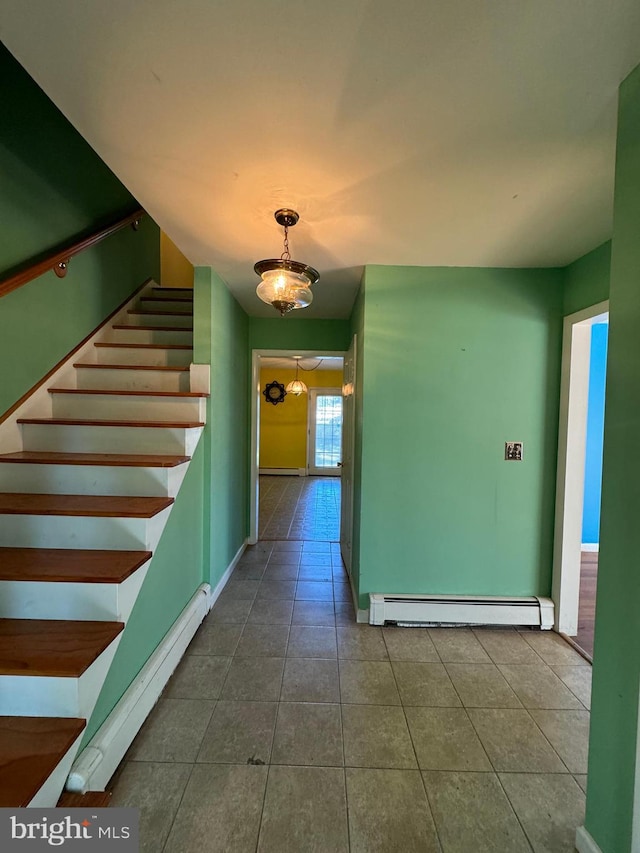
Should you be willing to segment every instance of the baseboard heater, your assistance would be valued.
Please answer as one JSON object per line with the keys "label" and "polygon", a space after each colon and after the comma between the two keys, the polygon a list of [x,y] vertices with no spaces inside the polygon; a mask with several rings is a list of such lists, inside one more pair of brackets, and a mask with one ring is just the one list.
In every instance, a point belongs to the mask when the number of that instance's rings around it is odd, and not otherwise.
{"label": "baseboard heater", "polygon": [[553,628],[554,616],[554,605],[551,599],[538,597],[506,597],[449,595],[445,596],[425,595],[394,595],[370,594],[370,624],[377,625],[393,622],[402,625],[421,625],[425,626],[454,625],[532,626],[547,630]]}

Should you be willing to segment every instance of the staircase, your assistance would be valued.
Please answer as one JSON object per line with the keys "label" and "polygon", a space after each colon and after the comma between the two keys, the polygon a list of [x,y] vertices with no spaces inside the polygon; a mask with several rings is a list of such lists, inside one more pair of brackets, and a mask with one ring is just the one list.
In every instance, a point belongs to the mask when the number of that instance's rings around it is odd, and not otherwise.
{"label": "staircase", "polygon": [[55,806],[139,592],[204,425],[207,388],[192,364],[193,291],[158,287],[149,282],[0,426],[0,497],[0,807]]}

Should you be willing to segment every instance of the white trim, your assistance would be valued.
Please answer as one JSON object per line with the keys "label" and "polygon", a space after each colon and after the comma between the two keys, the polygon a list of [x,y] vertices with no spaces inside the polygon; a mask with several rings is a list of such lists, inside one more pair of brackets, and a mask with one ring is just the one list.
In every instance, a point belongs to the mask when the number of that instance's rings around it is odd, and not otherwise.
{"label": "white trim", "polygon": [[370,593],[370,624],[383,626],[387,620],[402,623],[464,625],[526,625],[548,630],[553,626],[553,602],[548,598],[527,597],[441,595],[376,594]]}
{"label": "white trim", "polygon": [[605,301],[565,317],[563,334],[556,490],[556,507],[554,547],[552,596],[556,607],[555,629],[570,636],[577,634],[584,483],[591,327],[594,322],[600,321],[609,308],[609,302]]}
{"label": "white trim", "polygon": [[251,416],[250,437],[251,441],[250,458],[250,485],[249,489],[250,499],[249,528],[248,544],[257,544],[258,538],[259,520],[258,516],[259,500],[259,417],[261,393],[260,388],[260,358],[265,357],[292,357],[293,353],[304,358],[337,357],[345,358],[345,351],[320,350],[270,349],[252,349],[252,358],[251,380],[252,384],[251,403]]}
{"label": "white trim", "polygon": [[74,762],[66,783],[66,790],[78,793],[85,793],[89,790],[102,791],[112,776],[182,657],[187,647],[207,613],[211,590],[209,584],[202,584],[99,729]]}
{"label": "white trim", "polygon": [[236,567],[246,548],[247,544],[247,540],[245,539],[227,568],[213,590],[209,593],[208,606],[209,611],[212,608],[222,592],[232,573]]}
{"label": "white trim", "polygon": [[[318,388],[310,388],[308,393],[307,420],[307,442],[306,453],[307,471],[310,476],[341,476],[341,464],[333,467],[316,467],[314,463],[317,432],[317,424],[316,417],[318,397],[330,396],[343,398],[342,387],[320,387]],[[341,455],[342,457],[343,417],[342,412],[340,427]]]}
{"label": "white trim", "polygon": [[297,476],[302,477],[307,475],[306,469],[302,468],[259,468],[259,475],[280,476]]}
{"label": "white trim", "polygon": [[578,853],[602,853],[601,848],[596,843],[590,834],[585,828],[584,826],[578,826],[576,833],[576,843],[575,845]]}
{"label": "white trim", "polygon": [[599,543],[581,543],[581,551],[588,553],[599,553]]}

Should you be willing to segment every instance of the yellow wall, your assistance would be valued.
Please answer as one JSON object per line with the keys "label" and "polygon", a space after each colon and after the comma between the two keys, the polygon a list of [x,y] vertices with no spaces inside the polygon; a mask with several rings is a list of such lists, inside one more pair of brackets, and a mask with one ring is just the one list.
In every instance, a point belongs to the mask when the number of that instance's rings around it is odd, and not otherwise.
{"label": "yellow wall", "polygon": [[[260,434],[259,463],[261,468],[306,468],[307,431],[308,419],[308,393],[298,397],[288,393],[283,402],[275,405],[266,401],[261,393],[260,418]],[[299,378],[310,388],[342,388],[342,371],[324,371],[319,369],[311,372],[299,370]],[[267,383],[275,381],[286,385],[295,378],[295,369],[285,370],[267,368],[261,370],[260,385],[262,391]]]}
{"label": "yellow wall", "polygon": [[160,262],[161,276],[160,284],[165,287],[178,287],[193,288],[194,267],[164,232],[161,232],[160,246],[161,254]]}

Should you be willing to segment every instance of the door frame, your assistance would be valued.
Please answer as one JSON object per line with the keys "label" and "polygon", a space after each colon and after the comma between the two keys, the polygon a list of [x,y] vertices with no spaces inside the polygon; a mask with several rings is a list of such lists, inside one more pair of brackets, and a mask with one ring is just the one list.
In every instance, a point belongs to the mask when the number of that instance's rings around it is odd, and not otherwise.
{"label": "door frame", "polygon": [[609,310],[608,300],[564,317],[562,355],[559,422],[552,594],[555,607],[555,629],[570,636],[577,635],[584,493],[585,463],[588,399],[590,367],[591,326]]}
{"label": "door frame", "polygon": [[[320,387],[309,389],[308,394],[307,420],[308,424],[307,439],[307,450],[306,469],[307,475],[316,476],[340,476],[341,472],[340,467],[323,469],[318,469],[310,463],[314,454],[314,449],[316,433],[315,426],[315,403],[318,396],[339,396],[343,399],[343,394],[342,387]],[[342,438],[343,426],[341,421],[340,434],[342,448]],[[310,473],[313,468],[313,474]]]}
{"label": "door frame", "polygon": [[258,543],[259,519],[259,429],[260,421],[259,417],[261,396],[260,379],[260,360],[264,357],[285,357],[292,358],[294,354],[307,358],[340,357],[344,359],[346,352],[340,351],[309,349],[253,349],[251,364],[251,407],[250,439],[249,504],[249,532],[247,541],[249,545]]}

